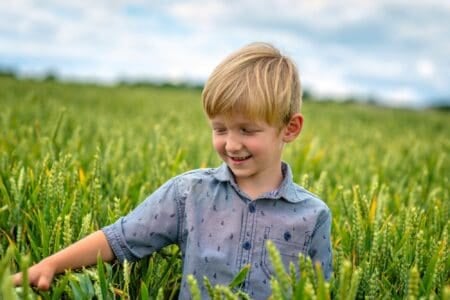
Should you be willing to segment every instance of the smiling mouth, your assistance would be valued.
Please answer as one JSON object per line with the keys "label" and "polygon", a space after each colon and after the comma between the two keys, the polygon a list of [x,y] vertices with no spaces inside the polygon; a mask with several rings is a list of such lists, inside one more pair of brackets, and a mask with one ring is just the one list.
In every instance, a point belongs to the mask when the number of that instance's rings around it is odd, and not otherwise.
{"label": "smiling mouth", "polygon": [[250,155],[246,156],[228,156],[232,161],[239,162],[249,159],[252,156]]}

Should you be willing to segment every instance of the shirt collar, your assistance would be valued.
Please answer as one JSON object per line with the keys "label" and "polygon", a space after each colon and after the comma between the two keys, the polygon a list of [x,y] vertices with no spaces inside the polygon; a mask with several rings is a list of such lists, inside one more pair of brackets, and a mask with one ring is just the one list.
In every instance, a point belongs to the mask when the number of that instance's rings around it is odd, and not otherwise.
{"label": "shirt collar", "polygon": [[[264,198],[274,199],[278,199],[282,198],[289,202],[294,203],[300,202],[302,200],[296,191],[292,173],[290,166],[286,163],[282,161],[282,166],[283,180],[277,192],[270,196],[265,195]],[[222,163],[218,168],[214,169],[212,175],[219,181],[224,182],[228,182],[238,191],[240,190],[236,183],[233,175],[231,171],[225,163]]]}

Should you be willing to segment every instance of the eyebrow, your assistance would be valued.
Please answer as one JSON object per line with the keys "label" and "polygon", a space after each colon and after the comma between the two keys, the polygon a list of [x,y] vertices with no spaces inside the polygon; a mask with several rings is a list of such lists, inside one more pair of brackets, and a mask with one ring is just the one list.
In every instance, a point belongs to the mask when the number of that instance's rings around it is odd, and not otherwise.
{"label": "eyebrow", "polygon": [[211,123],[210,121],[212,127],[217,126],[223,126],[225,125],[221,122],[216,121],[212,121]]}

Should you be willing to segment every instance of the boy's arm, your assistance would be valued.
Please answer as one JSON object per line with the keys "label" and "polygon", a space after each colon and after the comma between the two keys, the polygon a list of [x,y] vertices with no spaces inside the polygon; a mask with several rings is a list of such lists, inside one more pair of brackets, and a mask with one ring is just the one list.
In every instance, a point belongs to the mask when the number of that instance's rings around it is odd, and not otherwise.
{"label": "boy's arm", "polygon": [[[48,290],[55,274],[61,273],[68,269],[75,269],[96,264],[99,252],[103,261],[112,261],[115,257],[104,234],[100,229],[64,249],[44,259],[38,263],[32,266],[28,270],[28,276],[30,284],[42,290]],[[17,273],[12,276],[13,284],[17,286],[22,284],[22,273]]]}

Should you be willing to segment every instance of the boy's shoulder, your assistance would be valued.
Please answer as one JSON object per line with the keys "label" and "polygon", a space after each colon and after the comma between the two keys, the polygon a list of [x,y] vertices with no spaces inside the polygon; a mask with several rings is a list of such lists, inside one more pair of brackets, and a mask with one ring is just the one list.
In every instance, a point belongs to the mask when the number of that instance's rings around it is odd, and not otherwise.
{"label": "boy's shoulder", "polygon": [[293,174],[290,165],[284,161],[282,167],[285,178],[282,184],[280,191],[280,195],[288,202],[293,204],[312,206],[315,208],[329,210],[327,204],[317,195],[308,190],[302,186],[293,181]]}
{"label": "boy's shoulder", "polygon": [[233,178],[225,163],[219,166],[214,168],[202,168],[190,170],[183,173],[175,177],[177,180],[188,181],[201,181],[211,179],[209,180],[225,181],[229,181]]}
{"label": "boy's shoulder", "polygon": [[287,200],[292,203],[297,203],[303,205],[313,206],[318,208],[321,209],[329,210],[329,208],[327,204],[317,195],[308,190],[294,182],[291,182],[289,190],[289,197]]}
{"label": "boy's shoulder", "polygon": [[217,178],[220,173],[220,168],[202,168],[190,170],[180,174],[172,178],[171,180],[174,184],[179,192],[183,194],[194,193],[202,193],[218,185],[221,181]]}
{"label": "boy's shoulder", "polygon": [[216,177],[221,173],[220,171],[220,167],[216,168],[202,168],[190,170],[180,174],[173,178],[176,181],[183,184],[187,184],[204,183],[217,179]]}

